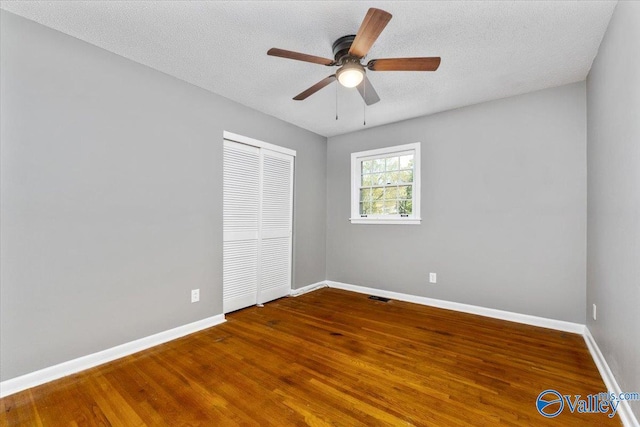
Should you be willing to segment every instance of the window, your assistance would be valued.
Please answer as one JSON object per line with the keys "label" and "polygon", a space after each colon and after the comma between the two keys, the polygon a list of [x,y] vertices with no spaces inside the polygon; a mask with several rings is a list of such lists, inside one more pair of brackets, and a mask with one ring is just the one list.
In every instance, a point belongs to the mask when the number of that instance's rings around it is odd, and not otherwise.
{"label": "window", "polygon": [[420,224],[420,143],[404,145],[360,152],[351,154],[351,223],[358,224]]}

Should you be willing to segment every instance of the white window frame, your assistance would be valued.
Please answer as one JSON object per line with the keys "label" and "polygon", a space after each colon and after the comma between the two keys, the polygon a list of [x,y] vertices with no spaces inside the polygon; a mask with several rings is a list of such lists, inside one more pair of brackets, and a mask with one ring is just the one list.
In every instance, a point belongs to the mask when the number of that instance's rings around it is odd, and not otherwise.
{"label": "white window frame", "polygon": [[[420,151],[420,142],[359,152],[351,153],[351,213],[350,222],[353,224],[388,224],[419,225],[421,221],[420,212],[420,186],[421,182],[420,165],[421,156]],[[413,185],[412,192],[412,214],[407,217],[401,217],[400,214],[394,215],[369,215],[366,217],[361,217],[359,207],[361,172],[362,161],[397,154],[399,155],[413,153],[414,157]]]}

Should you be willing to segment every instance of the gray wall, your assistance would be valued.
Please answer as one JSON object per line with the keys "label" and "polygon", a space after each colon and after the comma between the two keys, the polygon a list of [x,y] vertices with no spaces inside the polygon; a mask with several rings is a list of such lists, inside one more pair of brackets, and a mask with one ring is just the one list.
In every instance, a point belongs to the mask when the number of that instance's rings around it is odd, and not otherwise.
{"label": "gray wall", "polygon": [[[640,391],[640,54],[640,3],[619,1],[587,80],[588,142],[587,149],[588,169],[588,230],[587,325],[624,392]],[[640,402],[631,403],[636,416],[640,420]],[[597,304],[597,321],[592,320],[592,304]]]}
{"label": "gray wall", "polygon": [[[336,281],[556,319],[585,323],[586,197],[586,103],[585,82],[573,84],[329,138],[327,160],[328,227],[327,232],[327,279]],[[414,142],[422,142],[422,225],[353,225],[349,223],[350,177],[350,152]],[[428,284],[428,272],[438,273],[438,284]]]}
{"label": "gray wall", "polygon": [[[326,139],[50,29],[3,11],[1,15],[1,211],[0,376],[3,380],[221,313],[222,307],[222,132],[227,130],[297,150],[295,209],[295,288],[325,279],[325,231]],[[201,289],[201,302],[190,304],[190,289]]]}

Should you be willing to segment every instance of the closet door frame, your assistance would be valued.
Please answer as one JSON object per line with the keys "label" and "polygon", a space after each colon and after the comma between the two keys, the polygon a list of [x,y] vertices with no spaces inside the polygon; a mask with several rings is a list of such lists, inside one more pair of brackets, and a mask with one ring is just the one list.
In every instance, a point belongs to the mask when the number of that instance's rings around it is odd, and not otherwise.
{"label": "closet door frame", "polygon": [[259,148],[264,148],[276,152],[289,155],[295,158],[296,156],[296,151],[291,149],[290,149],[266,142],[233,133],[227,131],[223,131],[223,139],[247,145],[253,146]]}
{"label": "closet door frame", "polygon": [[[289,223],[290,231],[289,235],[288,274],[289,290],[292,286],[293,274],[293,214],[294,216],[295,161],[296,151],[291,149],[272,144],[226,131],[223,131],[223,140],[229,141],[267,150],[274,153],[292,157],[292,164],[290,174],[290,218]],[[260,273],[261,262],[262,220],[262,206],[259,210],[258,223],[258,267],[257,288],[256,303],[260,304],[267,301],[263,298]],[[260,161],[259,180],[261,190],[263,183],[263,160]],[[262,205],[262,191],[260,191],[260,207]],[[223,296],[224,294],[224,276],[223,278]],[[225,313],[234,310],[223,310]],[[259,154],[262,160],[263,153]]]}

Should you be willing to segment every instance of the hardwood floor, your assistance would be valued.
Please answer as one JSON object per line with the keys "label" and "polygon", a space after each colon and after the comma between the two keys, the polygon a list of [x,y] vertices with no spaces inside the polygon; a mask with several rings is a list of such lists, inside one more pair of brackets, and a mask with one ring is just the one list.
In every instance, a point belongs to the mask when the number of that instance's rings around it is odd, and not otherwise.
{"label": "hardwood floor", "polygon": [[457,426],[510,425],[551,425],[555,426],[620,425],[618,416],[610,420],[605,414],[572,414],[567,407],[555,418],[544,418],[536,411],[536,398],[543,390],[554,389],[563,394],[588,396],[606,390],[581,336],[562,332],[395,301],[386,303],[367,299],[366,295],[326,288],[295,298],[284,298],[259,308],[253,307],[230,314],[226,323],[84,372],[0,399],[0,425],[5,426],[143,426],[310,425],[314,426],[405,425]]}

